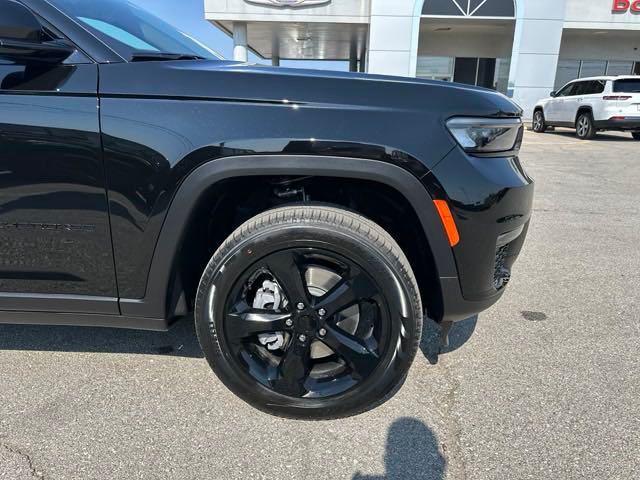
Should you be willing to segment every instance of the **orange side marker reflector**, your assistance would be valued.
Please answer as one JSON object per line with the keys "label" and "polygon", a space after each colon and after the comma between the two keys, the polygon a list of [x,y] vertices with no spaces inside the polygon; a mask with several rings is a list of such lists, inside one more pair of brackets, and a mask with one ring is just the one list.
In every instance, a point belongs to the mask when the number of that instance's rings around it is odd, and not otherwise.
{"label": "orange side marker reflector", "polygon": [[442,200],[433,200],[442,222],[443,226],[448,238],[449,242],[452,247],[458,244],[460,240],[460,236],[453,217],[449,207],[446,201]]}

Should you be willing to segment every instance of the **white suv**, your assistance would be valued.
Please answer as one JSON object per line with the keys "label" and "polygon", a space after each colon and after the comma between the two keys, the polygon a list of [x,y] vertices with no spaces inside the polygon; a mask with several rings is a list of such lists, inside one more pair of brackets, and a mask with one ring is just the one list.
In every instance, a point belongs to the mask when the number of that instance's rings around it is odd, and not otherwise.
{"label": "white suv", "polygon": [[640,76],[620,76],[614,77],[606,76],[603,77],[584,78],[572,81],[556,92],[551,92],[551,97],[542,100],[535,106],[532,126],[534,131],[541,133],[551,126],[576,128],[577,137],[581,139],[592,139],[599,130],[607,130],[630,131],[634,139],[640,140]]}

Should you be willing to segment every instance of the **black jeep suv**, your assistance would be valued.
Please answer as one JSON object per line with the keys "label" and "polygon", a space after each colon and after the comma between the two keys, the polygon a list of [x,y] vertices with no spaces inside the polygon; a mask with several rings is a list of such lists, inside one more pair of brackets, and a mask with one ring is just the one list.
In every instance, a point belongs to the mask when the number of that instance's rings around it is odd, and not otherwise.
{"label": "black jeep suv", "polygon": [[280,69],[222,61],[192,38],[123,0],[0,0],[0,323],[76,325],[165,330],[178,318],[193,315],[203,352],[221,381],[241,398],[267,412],[288,417],[335,418],[365,411],[389,398],[403,382],[420,342],[423,314],[447,326],[486,309],[500,299],[525,238],[532,208],[533,184],[517,159],[523,133],[520,108],[499,93],[460,85],[390,77]]}

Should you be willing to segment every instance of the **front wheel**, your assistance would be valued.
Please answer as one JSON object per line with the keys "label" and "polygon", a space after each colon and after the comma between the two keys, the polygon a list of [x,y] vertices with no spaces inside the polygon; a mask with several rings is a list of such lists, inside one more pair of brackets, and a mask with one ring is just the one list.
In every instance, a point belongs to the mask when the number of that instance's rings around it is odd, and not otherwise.
{"label": "front wheel", "polygon": [[632,137],[636,140],[640,140],[640,132],[632,132]]}
{"label": "front wheel", "polygon": [[540,109],[534,112],[532,127],[533,131],[537,133],[544,133],[547,129],[544,113]]}
{"label": "front wheel", "polygon": [[592,139],[596,136],[596,131],[592,114],[589,111],[584,113],[580,114],[576,122],[576,134],[578,138],[582,140],[587,140]]}
{"label": "front wheel", "polygon": [[369,410],[391,397],[404,380],[418,348],[422,325],[422,307],[415,278],[407,259],[393,238],[378,225],[354,213],[324,206],[291,206],[268,211],[246,222],[235,231],[214,254],[202,277],[197,294],[195,316],[198,337],[209,364],[223,383],[238,396],[260,410],[284,417],[311,419],[341,418]]}

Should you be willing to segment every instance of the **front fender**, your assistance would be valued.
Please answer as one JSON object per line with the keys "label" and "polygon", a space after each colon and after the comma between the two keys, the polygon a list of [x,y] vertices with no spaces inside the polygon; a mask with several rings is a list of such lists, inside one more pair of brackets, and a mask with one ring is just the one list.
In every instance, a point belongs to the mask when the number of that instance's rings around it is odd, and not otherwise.
{"label": "front fender", "polygon": [[430,195],[423,184],[412,174],[398,166],[377,160],[324,156],[275,155],[271,156],[245,156],[229,157],[210,161],[193,170],[182,183],[173,198],[164,221],[154,252],[144,297],[140,299],[120,299],[122,315],[155,318],[167,318],[167,301],[172,275],[186,231],[200,199],[220,181],[236,177],[286,175],[315,176],[349,178],[373,181],[387,185],[402,194],[413,208],[421,224],[429,243],[425,248],[430,247],[440,279],[454,280],[457,284],[457,271],[452,253]]}

